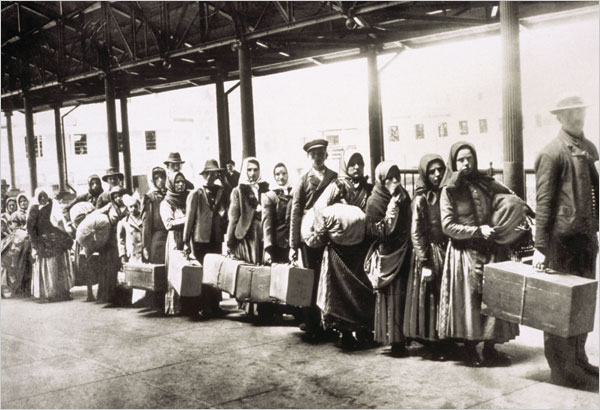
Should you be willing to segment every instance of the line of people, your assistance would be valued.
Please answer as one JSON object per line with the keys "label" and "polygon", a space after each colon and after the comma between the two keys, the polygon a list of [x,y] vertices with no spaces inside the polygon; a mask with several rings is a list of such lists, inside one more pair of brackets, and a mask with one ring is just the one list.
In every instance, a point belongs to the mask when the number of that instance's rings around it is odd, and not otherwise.
{"label": "line of people", "polygon": [[[315,271],[315,306],[290,311],[303,321],[300,326],[309,341],[338,339],[341,348],[352,349],[379,344],[391,346],[391,356],[408,356],[407,344],[416,339],[428,348],[430,359],[445,360],[463,343],[463,360],[470,366],[510,364],[510,358],[495,348],[496,344],[508,342],[519,334],[518,325],[481,314],[483,272],[485,264],[519,257],[519,249],[532,240],[531,221],[521,214],[510,215],[520,229],[497,230],[492,221],[494,209],[507,205],[506,196],[517,198],[508,188],[478,169],[477,150],[468,142],[453,143],[446,163],[438,154],[427,154],[420,161],[414,199],[400,183],[400,169],[390,160],[376,165],[374,183],[367,182],[363,155],[355,150],[345,150],[337,173],[326,167],[328,141],[320,139],[308,142],[303,148],[312,165],[292,189],[286,165],[280,162],[272,169],[276,187],[272,188],[262,179],[260,161],[254,157],[245,158],[237,176],[229,163],[227,172],[214,160],[207,160],[197,189],[181,172],[181,155],[171,152],[165,166],[152,168],[151,179],[154,188],[140,200],[123,192],[121,172],[110,168],[102,178],[110,187],[104,193],[99,176],[90,175],[88,192],[77,197],[60,212],[46,191],[38,190],[24,219],[27,197],[19,197],[20,216],[5,217],[11,224],[25,221],[36,258],[32,287],[35,295],[55,300],[67,297],[73,275],[67,250],[71,243],[62,233],[75,223],[68,214],[75,204],[87,201],[108,215],[112,229],[108,243],[98,252],[98,270],[92,275],[86,265],[90,261],[75,244],[75,270],[88,272],[88,300],[94,299],[91,287],[96,273],[99,284],[97,298],[104,302],[114,302],[117,297],[117,273],[123,263],[134,261],[166,264],[168,277],[179,271],[188,256],[201,262],[207,253],[226,253],[235,258],[252,264],[297,263]],[[536,229],[534,264],[594,278],[597,249],[598,190],[597,149],[583,135],[584,103],[575,96],[559,102],[554,112],[563,126],[559,135],[536,159],[537,212],[543,216]],[[560,384],[597,382],[598,370],[587,361],[584,337],[565,339],[546,334],[545,347],[554,380]],[[209,287],[203,288],[201,298],[183,298],[179,288],[170,282],[167,293],[156,298],[167,315],[182,313],[208,318],[221,315],[221,293]],[[331,239],[316,246],[302,235],[303,221],[309,212],[320,212]],[[357,230],[336,222],[338,205],[348,205],[365,213],[365,229]],[[268,318],[283,312],[273,304],[239,303],[249,314]],[[577,226],[577,232],[568,227],[567,219]],[[481,356],[476,346],[482,342]],[[589,257],[581,260],[580,251]]]}

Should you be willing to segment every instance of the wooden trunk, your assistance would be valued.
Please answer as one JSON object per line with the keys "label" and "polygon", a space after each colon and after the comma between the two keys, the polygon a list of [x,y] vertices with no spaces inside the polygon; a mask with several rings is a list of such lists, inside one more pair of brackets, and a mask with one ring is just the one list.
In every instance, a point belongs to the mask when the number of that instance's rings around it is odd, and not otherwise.
{"label": "wooden trunk", "polygon": [[267,266],[241,265],[238,274],[235,295],[236,299],[254,302],[271,302],[272,300],[269,294],[270,286],[271,268]]}
{"label": "wooden trunk", "polygon": [[128,263],[124,265],[123,269],[125,276],[125,280],[132,288],[154,291],[167,291],[167,278],[165,264]]}
{"label": "wooden trunk", "polygon": [[206,254],[203,261],[204,272],[203,273],[202,283],[210,285],[228,293],[234,296],[235,293],[239,267],[245,264],[245,262],[237,260],[218,254]]}
{"label": "wooden trunk", "polygon": [[549,273],[536,271],[531,265],[510,261],[485,265],[484,273],[482,313],[508,321],[539,329],[565,338],[591,332],[594,326],[594,316],[596,303],[597,281],[558,272]]}
{"label": "wooden trunk", "polygon": [[203,267],[199,265],[186,265],[182,268],[181,289],[181,296],[188,297],[200,296],[201,292],[203,277]]}
{"label": "wooden trunk", "polygon": [[313,291],[315,275],[313,270],[292,266],[288,264],[273,264],[271,268],[271,279],[269,295],[277,300],[290,305],[302,307],[308,307],[312,305],[313,297]]}

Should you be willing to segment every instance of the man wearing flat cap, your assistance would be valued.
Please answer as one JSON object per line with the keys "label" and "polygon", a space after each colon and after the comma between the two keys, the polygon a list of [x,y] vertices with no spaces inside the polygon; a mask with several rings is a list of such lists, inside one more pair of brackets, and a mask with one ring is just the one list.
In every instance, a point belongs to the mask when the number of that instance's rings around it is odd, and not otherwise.
{"label": "man wearing flat cap", "polygon": [[[303,216],[312,207],[328,185],[337,178],[337,173],[327,168],[325,164],[328,141],[321,139],[316,139],[306,143],[303,148],[312,163],[311,169],[303,175],[293,191],[290,224],[290,235],[289,239],[290,249],[290,260],[297,260],[299,247],[301,247],[304,267],[315,270],[315,287],[318,286],[320,269],[324,251],[324,247],[318,248],[310,248],[301,241],[300,229]],[[305,327],[311,338],[321,333],[320,324],[320,313],[317,307],[305,308]]]}
{"label": "man wearing flat cap", "polygon": [[[562,126],[556,138],[540,151],[535,162],[536,184],[536,222],[535,249],[533,263],[537,269],[547,268],[592,279],[596,276],[595,262],[598,250],[598,173],[597,169],[598,153],[596,146],[584,136],[584,126],[586,105],[579,96],[568,96],[559,100],[550,112],[555,115]],[[545,354],[551,370],[552,381],[557,384],[598,390],[598,368],[589,364],[585,349],[587,334],[566,338],[544,333]]]}

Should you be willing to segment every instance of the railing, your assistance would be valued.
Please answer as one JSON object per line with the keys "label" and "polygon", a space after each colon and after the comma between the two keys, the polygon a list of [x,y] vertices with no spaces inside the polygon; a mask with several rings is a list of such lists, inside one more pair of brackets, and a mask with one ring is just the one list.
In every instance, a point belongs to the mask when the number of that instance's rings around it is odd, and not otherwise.
{"label": "railing", "polygon": [[[411,197],[414,197],[415,191],[415,185],[418,179],[418,169],[400,169],[400,178],[401,182],[405,188],[411,195]],[[488,175],[492,176],[502,182],[503,182],[503,170],[491,167],[484,169],[480,169],[480,172],[485,173]],[[525,169],[525,175],[526,177],[535,175],[535,171],[532,169]],[[534,185],[527,184],[528,188],[529,187]]]}

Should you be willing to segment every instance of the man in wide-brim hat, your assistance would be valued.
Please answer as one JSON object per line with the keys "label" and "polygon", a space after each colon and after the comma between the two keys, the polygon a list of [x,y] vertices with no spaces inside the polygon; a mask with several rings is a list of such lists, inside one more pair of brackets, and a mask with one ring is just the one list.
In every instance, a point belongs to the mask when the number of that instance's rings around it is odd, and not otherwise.
{"label": "man in wide-brim hat", "polygon": [[105,192],[101,193],[96,202],[96,208],[98,209],[102,208],[111,202],[110,199],[110,192],[112,188],[116,187],[120,187],[124,190],[121,185],[124,179],[124,176],[117,168],[111,167],[106,170],[105,175],[102,176],[102,180],[108,183],[109,187]]}
{"label": "man in wide-brim hat", "polygon": [[166,166],[168,171],[177,172],[181,170],[181,168],[182,164],[186,162],[184,161],[183,161],[179,152],[172,152],[164,162]]}
{"label": "man in wide-brim hat", "polygon": [[[598,173],[595,166],[599,158],[597,148],[584,134],[585,113],[587,105],[580,96],[572,95],[560,98],[550,112],[556,116],[561,125],[559,133],[538,155],[535,162],[536,184],[536,227],[533,265],[538,269],[548,268],[592,279],[596,276],[596,259],[598,251]],[[598,368],[589,363],[585,350],[587,334],[566,338],[544,333],[545,356],[551,369],[551,379],[553,383],[598,391]],[[594,299],[580,303],[595,303]],[[548,303],[562,303],[557,300]]]}

